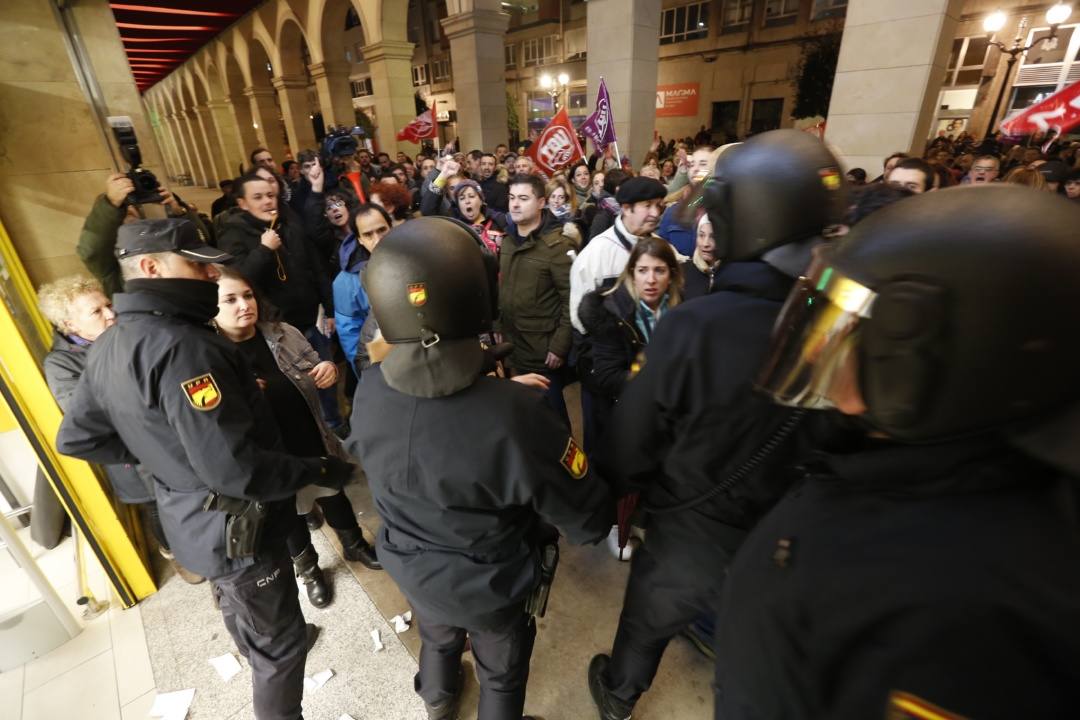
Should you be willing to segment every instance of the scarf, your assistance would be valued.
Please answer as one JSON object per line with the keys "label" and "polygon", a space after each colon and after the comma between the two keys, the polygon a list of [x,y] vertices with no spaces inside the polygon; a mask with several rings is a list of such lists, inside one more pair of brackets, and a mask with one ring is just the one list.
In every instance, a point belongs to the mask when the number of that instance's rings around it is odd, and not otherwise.
{"label": "scarf", "polygon": [[183,278],[136,278],[125,282],[125,293],[143,293],[163,298],[176,308],[176,314],[203,323],[207,323],[218,314],[218,291],[217,282]]}
{"label": "scarf", "polygon": [[643,300],[638,300],[638,306],[635,320],[638,328],[641,331],[645,344],[649,343],[656,325],[668,310],[669,294],[665,293],[661,299],[660,304],[654,312]]}

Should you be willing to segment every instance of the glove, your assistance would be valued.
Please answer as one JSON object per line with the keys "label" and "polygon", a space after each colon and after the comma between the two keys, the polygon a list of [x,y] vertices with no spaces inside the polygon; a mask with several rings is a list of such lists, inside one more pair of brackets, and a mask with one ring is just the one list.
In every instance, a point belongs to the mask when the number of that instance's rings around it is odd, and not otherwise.
{"label": "glove", "polygon": [[351,479],[356,466],[333,456],[327,456],[320,459],[319,475],[313,482],[317,485],[335,489],[342,489]]}

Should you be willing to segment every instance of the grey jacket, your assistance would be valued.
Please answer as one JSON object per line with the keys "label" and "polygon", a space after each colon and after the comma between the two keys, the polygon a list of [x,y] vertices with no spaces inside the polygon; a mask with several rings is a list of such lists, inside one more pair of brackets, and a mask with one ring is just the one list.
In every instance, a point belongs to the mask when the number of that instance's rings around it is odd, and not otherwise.
{"label": "grey jacket", "polygon": [[[290,380],[303,396],[311,411],[318,428],[328,455],[332,455],[349,462],[355,462],[343,448],[339,439],[327,425],[323,419],[316,386],[308,372],[321,360],[304,335],[296,327],[284,322],[259,322],[258,328],[268,345],[280,371]],[[310,512],[316,498],[332,496],[340,491],[316,485],[309,485],[298,491],[296,498],[297,512],[303,514]]]}
{"label": "grey jacket", "polygon": [[[66,336],[54,331],[53,345],[43,362],[45,378],[49,388],[62,412],[66,412],[70,400],[86,367],[89,346],[81,346],[69,340]],[[115,494],[120,501],[130,504],[154,501],[153,477],[139,465],[126,464],[104,465],[105,473]]]}

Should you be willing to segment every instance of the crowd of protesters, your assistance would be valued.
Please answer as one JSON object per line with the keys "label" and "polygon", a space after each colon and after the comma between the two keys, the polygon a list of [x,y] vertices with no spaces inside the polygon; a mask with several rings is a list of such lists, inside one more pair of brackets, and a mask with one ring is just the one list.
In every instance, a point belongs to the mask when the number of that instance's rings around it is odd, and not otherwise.
{"label": "crowd of protesters", "polygon": [[[442,152],[427,147],[415,155],[360,150],[343,158],[308,148],[281,164],[265,148],[252,149],[246,173],[220,182],[222,193],[206,215],[163,189],[166,214],[190,219],[206,241],[236,259],[221,279],[216,330],[238,346],[257,373],[291,452],[298,455],[343,454],[339,439],[348,436],[352,392],[369,367],[380,359],[380,333],[365,289],[364,270],[385,234],[423,215],[452,217],[470,227],[499,266],[498,317],[491,345],[509,344],[499,371],[537,388],[567,425],[582,428],[586,453],[592,452],[607,429],[610,415],[656,329],[671,309],[714,292],[720,270],[712,222],[699,206],[717,159],[732,145],[715,146],[704,128],[694,138],[655,140],[637,165],[609,150],[595,153],[546,178],[537,171],[524,146]],[[970,184],[1018,183],[1080,201],[1080,144],[1047,134],[1014,141],[996,134],[979,141],[966,133],[931,140],[920,158],[900,151],[886,158],[879,176],[857,167],[845,174],[853,189],[845,222],[824,231],[839,236],[872,212],[903,197]],[[133,189],[125,176],[111,176],[86,222],[78,252],[95,279],[68,279],[41,289],[42,306],[57,331],[49,379],[61,405],[85,362],[81,356],[113,322],[108,297],[122,289],[120,269],[113,252],[119,227],[136,216],[126,198]],[[339,490],[304,498],[288,547],[312,605],[323,607],[333,599],[308,533],[326,519],[338,534],[347,557],[378,570],[378,560],[359,529],[349,500]],[[115,467],[109,476],[130,475],[123,499],[147,504],[155,537],[167,553],[168,543],[153,510],[152,493],[136,467]],[[607,542],[614,557],[628,561],[639,541],[613,528]],[[711,655],[711,617],[703,617],[685,631],[698,648]],[[580,382],[580,415],[563,391]]]}

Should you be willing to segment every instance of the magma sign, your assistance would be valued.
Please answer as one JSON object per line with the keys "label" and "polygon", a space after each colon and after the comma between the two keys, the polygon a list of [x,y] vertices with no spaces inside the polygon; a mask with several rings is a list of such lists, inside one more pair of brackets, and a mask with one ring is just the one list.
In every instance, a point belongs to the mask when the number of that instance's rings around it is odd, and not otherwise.
{"label": "magma sign", "polygon": [[675,117],[696,116],[698,112],[699,91],[700,83],[677,83],[679,84],[658,85],[656,93],[656,117]]}

